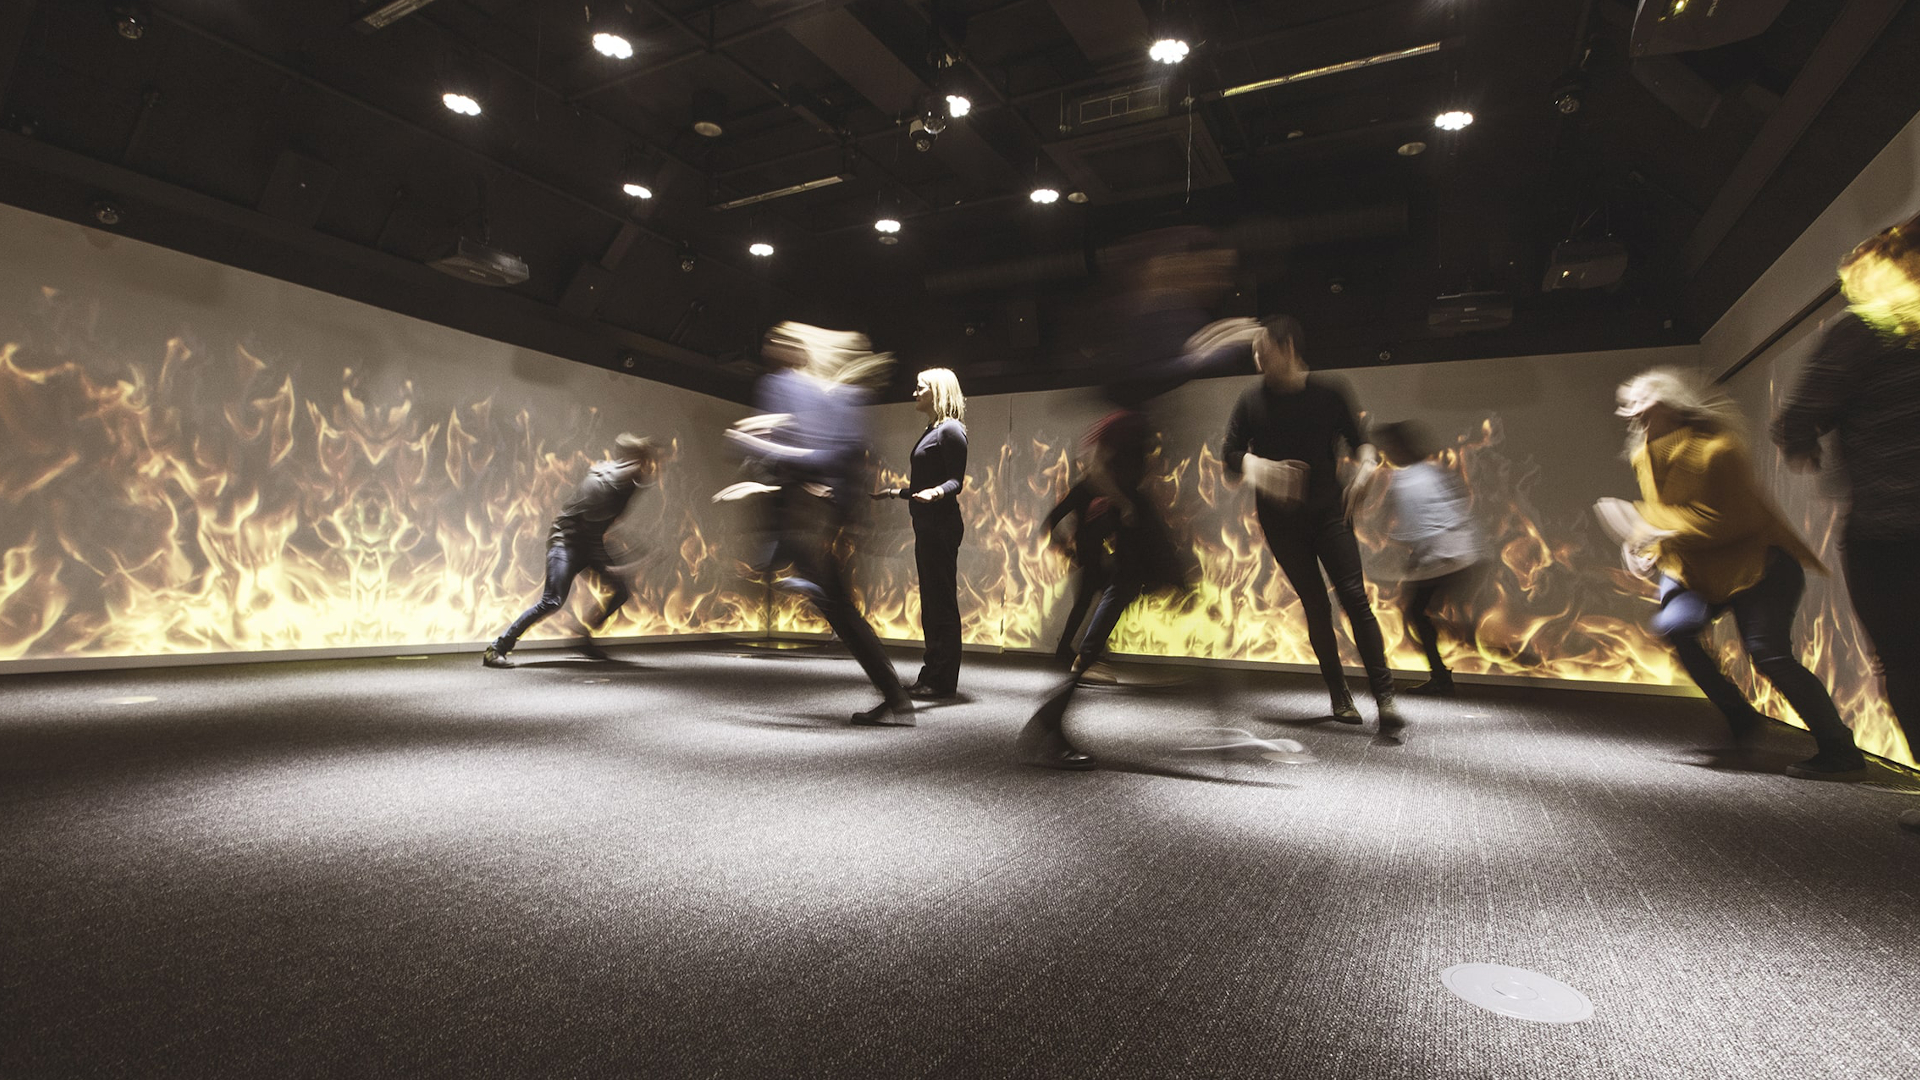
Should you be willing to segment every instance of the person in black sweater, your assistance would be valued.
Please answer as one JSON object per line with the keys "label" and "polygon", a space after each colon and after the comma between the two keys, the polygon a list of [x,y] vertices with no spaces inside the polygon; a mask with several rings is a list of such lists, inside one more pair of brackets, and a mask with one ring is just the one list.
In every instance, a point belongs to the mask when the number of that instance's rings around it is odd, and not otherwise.
{"label": "person in black sweater", "polygon": [[[1772,436],[1792,464],[1812,469],[1821,465],[1820,437],[1833,432],[1850,497],[1841,540],[1844,568],[1854,611],[1880,663],[1887,698],[1912,753],[1920,753],[1920,557],[1920,376],[1920,216],[1881,232],[1858,245],[1840,265],[1841,286],[1850,308],[1831,322],[1772,424]],[[1920,810],[1902,823],[1920,832]]]}
{"label": "person in black sweater", "polygon": [[[1378,465],[1378,454],[1361,434],[1346,396],[1337,386],[1311,378],[1302,356],[1303,330],[1293,317],[1279,314],[1256,324],[1251,320],[1227,320],[1209,327],[1210,341],[1195,344],[1215,349],[1234,341],[1247,341],[1263,380],[1244,394],[1231,414],[1221,458],[1231,482],[1244,476],[1256,486],[1256,513],[1272,553],[1301,601],[1308,624],[1310,641],[1330,694],[1334,720],[1360,724],[1341,664],[1328,595],[1328,581],[1346,614],[1376,701],[1380,735],[1385,742],[1399,741],[1406,722],[1395,707],[1393,678],[1386,661],[1382,635],[1366,594],[1358,546],[1350,522],[1351,501],[1366,487]],[[1351,482],[1343,488],[1338,476],[1338,448],[1343,442],[1358,466]]]}
{"label": "person in black sweater", "polygon": [[483,653],[482,664],[494,668],[511,668],[515,666],[507,657],[530,628],[563,606],[575,577],[591,569],[612,591],[599,613],[587,622],[576,650],[590,657],[604,660],[605,654],[591,641],[591,634],[628,600],[631,591],[613,571],[605,545],[605,533],[626,509],[634,493],[653,484],[658,474],[658,454],[652,440],[624,433],[615,439],[616,453],[612,459],[594,465],[557,516],[550,531],[545,581],[541,598],[517,618]]}
{"label": "person in black sweater", "polygon": [[929,423],[911,453],[908,485],[874,493],[874,498],[908,499],[914,531],[924,650],[923,665],[915,682],[905,689],[909,696],[932,701],[956,697],[962,647],[957,588],[957,556],[966,529],[956,498],[964,486],[967,458],[967,436],[964,422],[965,402],[955,375],[947,368],[934,368],[920,372],[913,391],[916,406]]}
{"label": "person in black sweater", "polygon": [[[1065,549],[1073,569],[1074,597],[1054,654],[1058,661],[1069,664],[1076,656],[1080,629],[1094,601],[1106,588],[1113,575],[1113,556],[1105,547],[1119,516],[1110,499],[1102,497],[1092,477],[1077,482],[1048,514],[1043,524],[1050,541]],[[1063,535],[1059,528],[1071,518],[1071,532]]]}

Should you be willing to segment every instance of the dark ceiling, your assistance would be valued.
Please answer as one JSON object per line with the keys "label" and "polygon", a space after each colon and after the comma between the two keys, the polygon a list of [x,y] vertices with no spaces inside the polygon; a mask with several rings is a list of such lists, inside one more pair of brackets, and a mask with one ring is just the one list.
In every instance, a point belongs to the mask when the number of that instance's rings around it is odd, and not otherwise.
{"label": "dark ceiling", "polygon": [[[1920,13],[1896,0],[1791,0],[1761,34],[1717,48],[1629,60],[1633,8],[1618,0],[1173,0],[697,0],[434,0],[374,31],[355,23],[382,3],[184,0],[132,5],[143,33],[119,33],[128,5],[90,0],[27,0],[0,11],[0,200],[89,224],[107,200],[126,234],[569,358],[738,398],[760,327],[784,317],[864,330],[917,367],[952,365],[973,392],[1089,383],[1115,297],[1102,254],[1130,236],[1165,225],[1212,225],[1243,251],[1239,284],[1223,313],[1295,312],[1307,323],[1316,366],[1339,367],[1693,342],[1920,108]],[[1560,240],[1617,241],[1630,257],[1624,278],[1609,288],[1541,291],[1550,252]],[[531,277],[504,289],[463,282],[424,267],[464,235],[524,258]],[[1502,292],[1514,306],[1511,326],[1460,334],[1429,326],[1436,296]],[[976,104],[922,153],[909,144],[908,121],[956,87]],[[1171,70],[1146,60],[1150,28],[1169,15],[1185,22],[1194,53]],[[1418,54],[1230,96],[1228,88],[1424,47]],[[605,19],[621,19],[635,55],[610,60],[588,44]],[[1038,175],[1089,199],[1038,207],[1026,197]],[[710,139],[690,129],[698,97],[718,99],[723,133]],[[836,183],[733,210],[714,205],[834,176]],[[451,113],[440,97],[457,83],[484,105],[478,118]],[[618,189],[630,169],[649,171],[656,198],[634,201]],[[1442,108],[1471,109],[1477,122],[1455,134],[1432,126]],[[905,227],[886,247],[871,225],[884,206]],[[756,239],[775,245],[771,259],[747,254]]]}

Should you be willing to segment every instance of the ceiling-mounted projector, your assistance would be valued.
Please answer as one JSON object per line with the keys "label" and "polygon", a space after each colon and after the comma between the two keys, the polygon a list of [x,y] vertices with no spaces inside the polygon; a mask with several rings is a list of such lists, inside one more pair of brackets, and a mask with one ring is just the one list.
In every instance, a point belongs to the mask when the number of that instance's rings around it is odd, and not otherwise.
{"label": "ceiling-mounted projector", "polygon": [[475,283],[495,287],[511,286],[526,281],[530,275],[527,265],[520,257],[476,241],[461,238],[447,254],[428,261],[427,265],[451,276]]}

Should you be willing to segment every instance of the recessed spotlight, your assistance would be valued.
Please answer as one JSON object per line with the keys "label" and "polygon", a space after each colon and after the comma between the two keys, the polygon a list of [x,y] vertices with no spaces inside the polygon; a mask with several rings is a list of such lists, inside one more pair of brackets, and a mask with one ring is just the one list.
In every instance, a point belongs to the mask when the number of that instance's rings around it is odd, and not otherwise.
{"label": "recessed spotlight", "polygon": [[1076,190],[1068,193],[1066,197],[1069,202],[1075,204],[1086,204],[1089,200],[1089,196],[1083,191]]}
{"label": "recessed spotlight", "polygon": [[1030,193],[1030,200],[1037,204],[1052,204],[1060,198],[1060,193],[1056,188],[1041,186],[1033,189]]}
{"label": "recessed spotlight", "polygon": [[1149,53],[1150,59],[1163,64],[1172,65],[1180,63],[1188,55],[1190,50],[1186,41],[1174,38],[1163,38],[1156,41],[1150,46]]}
{"label": "recessed spotlight", "polygon": [[651,188],[641,183],[629,182],[622,185],[622,190],[626,195],[638,199],[650,199],[654,196]]}
{"label": "recessed spotlight", "polygon": [[1416,140],[1402,144],[1396,149],[1399,155],[1407,157],[1417,156],[1427,150],[1427,144]]}
{"label": "recessed spotlight", "polygon": [[949,117],[956,119],[965,117],[970,113],[971,103],[969,98],[960,94],[948,94],[945,98]]}
{"label": "recessed spotlight", "polygon": [[1450,110],[1436,115],[1434,124],[1437,128],[1448,131],[1460,131],[1473,123],[1474,117],[1472,113],[1464,110]]}
{"label": "recessed spotlight", "polygon": [[898,220],[891,218],[881,218],[874,223],[875,230],[884,234],[896,234],[900,232],[902,227]]}
{"label": "recessed spotlight", "polygon": [[764,242],[755,242],[750,245],[748,250],[750,255],[763,258],[770,257],[774,254],[774,249],[772,245]]}
{"label": "recessed spotlight", "polygon": [[591,41],[595,51],[606,57],[622,60],[630,59],[634,53],[633,45],[627,38],[607,31],[593,34]]}
{"label": "recessed spotlight", "polygon": [[442,98],[443,104],[450,110],[462,115],[471,116],[481,116],[482,109],[478,101],[470,96],[455,92],[446,92]]}

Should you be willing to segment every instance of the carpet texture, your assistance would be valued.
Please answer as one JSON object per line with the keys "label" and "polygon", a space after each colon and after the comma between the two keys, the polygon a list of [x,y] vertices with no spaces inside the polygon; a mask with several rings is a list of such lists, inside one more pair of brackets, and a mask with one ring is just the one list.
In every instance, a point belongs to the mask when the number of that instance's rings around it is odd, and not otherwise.
{"label": "carpet texture", "polygon": [[[1367,730],[1301,722],[1326,711],[1317,676],[1198,672],[1196,685],[1083,689],[1067,727],[1103,767],[1086,775],[1042,772],[1009,759],[1014,732],[1057,676],[1033,659],[966,657],[962,701],[923,710],[917,729],[850,728],[847,715],[877,699],[842,652],[769,653],[711,646],[618,650],[615,664],[530,653],[519,671],[483,670],[474,656],[272,664],[0,679],[0,1077],[1131,1076],[1717,1078],[1895,1077],[1920,1071],[1920,839],[1895,827],[1912,794],[1780,776],[1779,766],[1812,752],[1805,733],[1779,727],[1754,759],[1705,768],[1695,750],[1724,737],[1705,702],[1545,689],[1467,687],[1456,702],[1409,700],[1410,742],[1381,747]],[[1442,987],[1439,971],[1465,961],[1519,965],[1571,983],[1595,1002],[1591,1021],[1535,1025],[1476,1009]],[[1180,750],[1198,726],[1304,741],[1320,760],[1303,766]]]}

